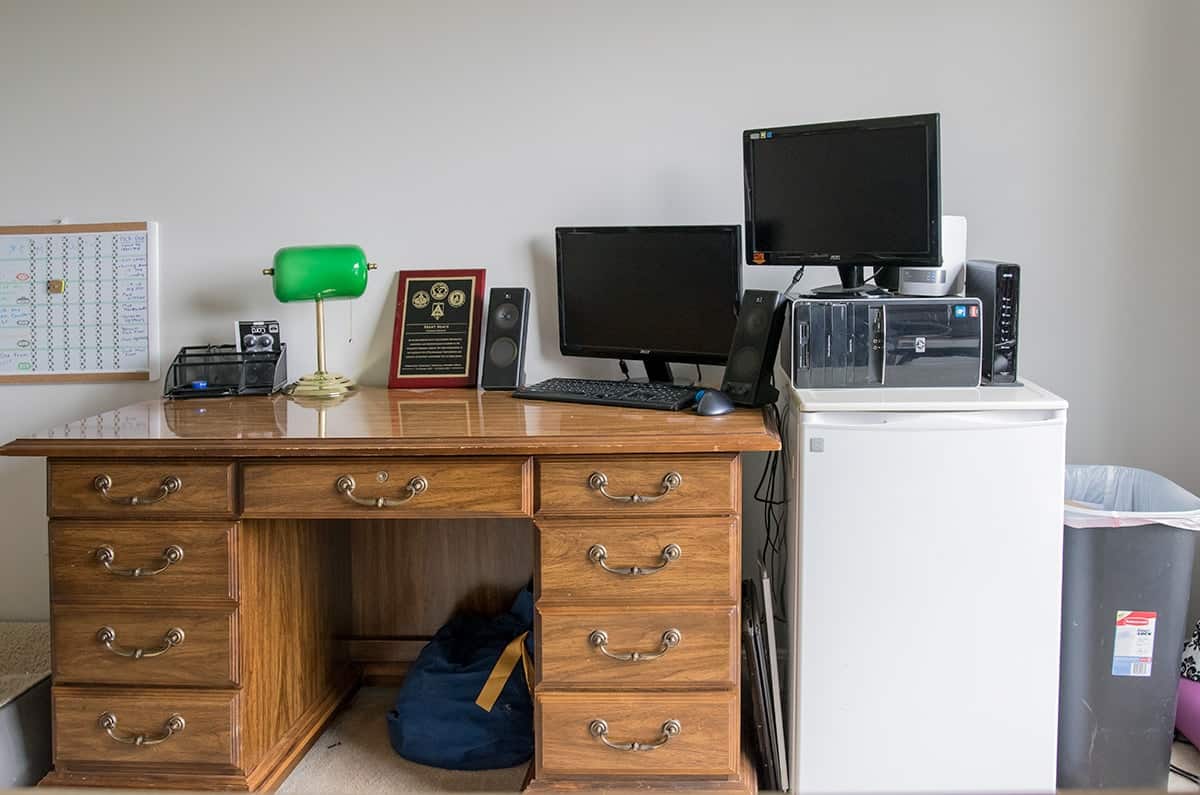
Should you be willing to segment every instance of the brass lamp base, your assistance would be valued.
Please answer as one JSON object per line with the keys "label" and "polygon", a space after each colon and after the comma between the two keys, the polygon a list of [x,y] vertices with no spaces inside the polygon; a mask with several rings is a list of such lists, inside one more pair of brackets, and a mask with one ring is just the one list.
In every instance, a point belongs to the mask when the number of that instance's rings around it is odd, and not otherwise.
{"label": "brass lamp base", "polygon": [[295,382],[283,388],[284,393],[290,396],[301,397],[321,398],[325,399],[341,397],[354,391],[358,388],[354,381],[347,377],[322,371],[317,371],[302,377]]}

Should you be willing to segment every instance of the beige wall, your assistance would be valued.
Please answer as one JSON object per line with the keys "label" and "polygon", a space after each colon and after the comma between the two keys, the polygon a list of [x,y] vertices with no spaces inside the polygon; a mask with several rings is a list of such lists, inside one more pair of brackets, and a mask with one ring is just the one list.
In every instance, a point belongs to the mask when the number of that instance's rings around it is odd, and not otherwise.
{"label": "beige wall", "polygon": [[[168,355],[182,344],[226,340],[237,318],[273,316],[284,322],[294,371],[306,370],[312,354],[310,306],[277,306],[258,271],[281,244],[356,241],[383,267],[353,312],[354,343],[346,306],[331,311],[331,361],[371,383],[385,380],[396,268],[486,266],[491,284],[529,284],[536,294],[530,379],[565,373],[616,374],[610,363],[560,359],[556,350],[552,234],[555,224],[728,223],[742,220],[740,132],[745,127],[940,110],[945,211],[970,218],[969,254],[1012,259],[1024,265],[1023,370],[1071,400],[1070,460],[1147,465],[1199,491],[1196,420],[1197,267],[1196,60],[1187,50],[1197,28],[1195,2],[797,2],[781,3],[685,2],[208,3],[0,0],[0,223],[148,219],[161,222],[163,349]],[[0,460],[0,619],[47,614],[43,463],[30,460]],[[0,440],[157,393],[153,385],[0,386]],[[762,269],[746,275],[748,286],[781,286],[789,273]]]}

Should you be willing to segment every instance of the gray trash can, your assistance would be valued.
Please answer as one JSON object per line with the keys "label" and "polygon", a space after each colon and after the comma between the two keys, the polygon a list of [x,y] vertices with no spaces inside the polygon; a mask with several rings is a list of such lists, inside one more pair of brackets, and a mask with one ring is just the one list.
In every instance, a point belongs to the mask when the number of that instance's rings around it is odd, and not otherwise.
{"label": "gray trash can", "polygon": [[1167,789],[1174,723],[1179,660],[1185,640],[1196,530],[1200,530],[1200,498],[1159,475],[1144,470],[1111,466],[1069,466],[1066,475],[1064,523],[1064,561],[1057,787],[1062,788]]}

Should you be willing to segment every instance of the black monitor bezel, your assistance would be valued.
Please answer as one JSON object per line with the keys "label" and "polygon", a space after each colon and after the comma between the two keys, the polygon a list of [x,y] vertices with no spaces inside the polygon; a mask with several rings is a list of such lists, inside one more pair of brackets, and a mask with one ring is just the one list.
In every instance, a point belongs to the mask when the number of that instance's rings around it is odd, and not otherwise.
{"label": "black monitor bezel", "polygon": [[[743,131],[743,154],[745,221],[745,261],[747,265],[778,265],[801,266],[815,265],[866,266],[907,265],[941,267],[940,113],[932,113],[779,127],[758,127]],[[752,145],[758,141],[750,136],[770,132],[773,138],[842,130],[885,129],[921,126],[926,132],[926,158],[930,166],[928,170],[929,222],[928,250],[919,252],[865,251],[819,252],[782,252],[756,251],[753,195],[754,177],[751,153]]]}
{"label": "black monitor bezel", "polygon": [[741,260],[742,239],[740,224],[727,225],[639,226],[575,226],[555,228],[556,285],[558,306],[559,353],[568,356],[639,360],[654,359],[677,363],[725,365],[729,352],[719,355],[706,352],[654,349],[643,349],[567,344],[565,340],[565,319],[563,285],[562,238],[565,234],[585,233],[596,234],[642,232],[719,232],[732,233],[732,246],[730,264],[734,278],[734,292],[730,299],[736,317],[741,294]]}

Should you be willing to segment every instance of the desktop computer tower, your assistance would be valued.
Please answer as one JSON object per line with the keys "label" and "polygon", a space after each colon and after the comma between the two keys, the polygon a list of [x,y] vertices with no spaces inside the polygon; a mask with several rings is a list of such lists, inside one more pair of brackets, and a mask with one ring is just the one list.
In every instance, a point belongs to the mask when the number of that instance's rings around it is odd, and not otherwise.
{"label": "desktop computer tower", "polygon": [[937,298],[800,298],[792,300],[786,311],[787,324],[782,340],[780,363],[796,388],[945,387],[976,387],[980,384],[983,313],[979,299],[967,297]]}
{"label": "desktop computer tower", "polygon": [[984,318],[983,329],[982,378],[984,383],[994,385],[1017,385],[1019,292],[1020,270],[1019,265],[991,260],[969,260],[966,265],[966,294],[979,299],[982,305]]}

